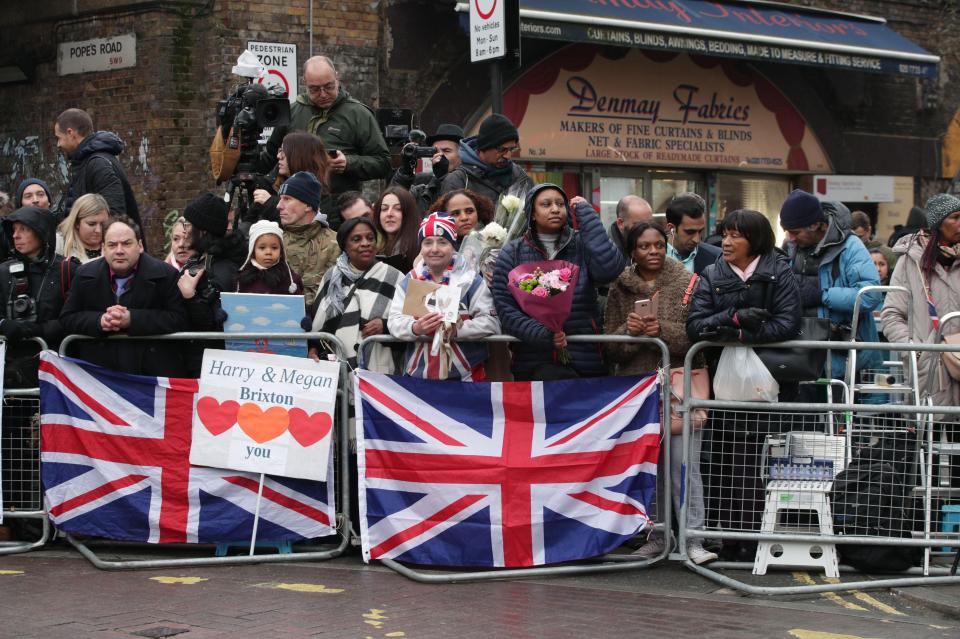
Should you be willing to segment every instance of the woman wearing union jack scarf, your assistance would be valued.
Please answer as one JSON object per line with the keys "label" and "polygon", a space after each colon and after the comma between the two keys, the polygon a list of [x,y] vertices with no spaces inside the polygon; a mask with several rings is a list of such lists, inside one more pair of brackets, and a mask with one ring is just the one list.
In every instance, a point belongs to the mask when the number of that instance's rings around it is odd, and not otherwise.
{"label": "woman wearing union jack scarf", "polygon": [[[495,314],[492,297],[483,279],[454,252],[457,239],[454,221],[444,213],[433,213],[421,223],[418,234],[423,262],[406,275],[396,290],[391,306],[388,322],[388,330],[395,338],[412,341],[422,337],[431,337],[431,341],[419,341],[407,346],[404,371],[407,375],[430,379],[446,379],[466,381],[482,381],[486,378],[484,364],[489,355],[487,345],[478,342],[456,341],[482,338],[500,333],[500,324]],[[458,310],[456,320],[452,321],[439,308],[417,317],[403,313],[409,283],[414,280],[429,282],[455,290],[455,295],[437,294],[438,307],[447,299],[457,299]]]}

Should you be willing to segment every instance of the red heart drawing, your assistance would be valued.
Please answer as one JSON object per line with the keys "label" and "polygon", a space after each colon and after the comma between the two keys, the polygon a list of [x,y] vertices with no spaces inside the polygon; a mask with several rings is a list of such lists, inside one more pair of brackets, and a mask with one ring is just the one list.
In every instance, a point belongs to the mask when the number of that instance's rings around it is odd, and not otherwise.
{"label": "red heart drawing", "polygon": [[332,419],[330,414],[321,412],[310,415],[300,408],[291,408],[289,412],[289,424],[288,431],[301,446],[308,447],[323,439],[330,432],[332,425]]}
{"label": "red heart drawing", "polygon": [[236,423],[239,408],[239,404],[234,401],[226,401],[221,404],[213,397],[205,396],[200,398],[197,404],[197,412],[201,421],[210,433],[216,436],[228,430]]}

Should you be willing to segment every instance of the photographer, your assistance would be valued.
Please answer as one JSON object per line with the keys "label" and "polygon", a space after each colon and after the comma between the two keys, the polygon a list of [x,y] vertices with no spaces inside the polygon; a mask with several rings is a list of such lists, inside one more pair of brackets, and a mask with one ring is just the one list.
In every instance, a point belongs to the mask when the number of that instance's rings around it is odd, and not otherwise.
{"label": "photographer", "polygon": [[[236,291],[238,270],[245,260],[247,252],[245,235],[236,230],[228,234],[229,208],[222,198],[206,192],[192,201],[184,208],[184,218],[190,226],[190,246],[194,253],[180,270],[177,286],[184,301],[187,318],[187,330],[198,331],[221,332],[227,315],[221,308],[220,293]],[[204,348],[223,348],[223,341],[191,341],[185,345],[183,357],[186,374],[190,376],[199,376]]]}
{"label": "photographer", "polygon": [[3,318],[0,322],[0,332],[8,342],[8,346],[4,379],[5,387],[33,387],[37,386],[38,344],[21,342],[26,338],[38,337],[44,339],[49,347],[56,349],[63,332],[59,319],[60,312],[66,298],[77,264],[55,254],[55,220],[48,210],[24,206],[3,220],[3,227],[12,244],[12,258],[0,264],[0,298],[3,302]]}
{"label": "photographer", "polygon": [[[462,128],[454,124],[441,124],[434,135],[426,138],[424,146],[419,146],[411,132],[411,141],[401,148],[401,166],[395,171],[389,186],[399,186],[410,191],[422,211],[427,211],[439,195],[443,178],[451,171],[460,166],[459,144],[463,136]],[[414,175],[417,162],[420,157],[431,157],[432,172],[424,172]]]}
{"label": "photographer", "polygon": [[291,131],[304,130],[321,138],[330,154],[330,188],[319,208],[328,215],[331,228],[338,229],[341,219],[335,203],[338,195],[349,190],[362,190],[362,181],[386,178],[390,170],[390,153],[375,117],[370,108],[350,96],[341,86],[339,76],[331,60],[324,56],[313,56],[304,63],[304,83],[307,95],[299,95],[291,108],[289,126],[276,126],[261,156],[260,169],[266,173],[275,165],[277,152],[285,135]]}

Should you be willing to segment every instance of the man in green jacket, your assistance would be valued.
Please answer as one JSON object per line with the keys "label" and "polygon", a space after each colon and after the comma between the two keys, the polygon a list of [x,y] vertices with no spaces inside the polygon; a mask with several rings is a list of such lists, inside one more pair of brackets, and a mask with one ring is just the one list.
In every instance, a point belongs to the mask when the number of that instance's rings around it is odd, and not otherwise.
{"label": "man in green jacket", "polygon": [[335,152],[335,156],[329,158],[330,176],[330,187],[320,204],[320,210],[328,216],[328,221],[334,230],[339,226],[341,219],[336,203],[337,197],[344,192],[362,190],[362,181],[385,178],[391,173],[390,153],[373,112],[368,106],[351,97],[341,85],[339,76],[331,60],[324,56],[313,56],[304,63],[304,82],[307,94],[298,96],[291,108],[291,121],[289,127],[275,127],[261,158],[261,168],[266,172],[276,164],[276,155],[287,132],[302,130],[319,136],[330,154]]}

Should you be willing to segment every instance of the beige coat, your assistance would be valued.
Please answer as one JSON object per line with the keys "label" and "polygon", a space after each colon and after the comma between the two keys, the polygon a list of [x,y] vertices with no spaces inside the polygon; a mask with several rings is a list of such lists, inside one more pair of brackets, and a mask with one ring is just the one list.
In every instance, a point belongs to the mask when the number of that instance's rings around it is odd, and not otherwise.
{"label": "beige coat", "polygon": [[[687,308],[682,306],[682,300],[693,274],[687,271],[681,263],[671,258],[667,258],[659,275],[652,285],[643,280],[630,265],[610,287],[605,316],[605,334],[626,335],[626,317],[633,309],[635,300],[648,298],[658,291],[658,317],[661,330],[660,338],[667,344],[671,358],[670,367],[681,367],[686,353],[691,345],[686,332]],[[606,351],[609,358],[616,366],[616,375],[636,374],[656,370],[660,365],[660,354],[658,349],[638,344],[607,344]]]}
{"label": "beige coat", "polygon": [[[911,293],[893,292],[887,293],[881,316],[881,329],[889,342],[915,342],[933,343],[935,334],[927,307],[927,298],[922,281],[919,266],[926,238],[919,234],[904,237],[895,245],[894,251],[900,255],[889,285],[905,287]],[[960,384],[949,376],[940,361],[940,355],[935,353],[921,353],[918,362],[919,389],[923,395],[929,388],[929,383],[933,382],[932,396],[935,405],[960,405]],[[960,311],[960,260],[956,260],[949,270],[937,263],[928,281],[938,314],[941,318],[951,312]],[[953,320],[943,327],[948,334],[960,332],[960,320]],[[901,358],[906,362],[907,353],[901,353]]]}

